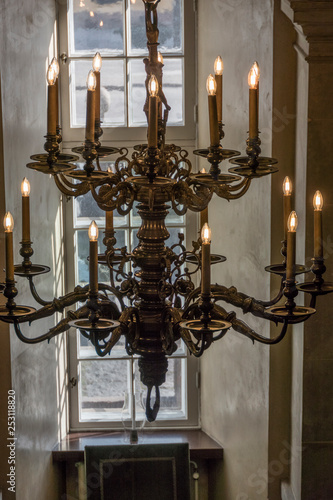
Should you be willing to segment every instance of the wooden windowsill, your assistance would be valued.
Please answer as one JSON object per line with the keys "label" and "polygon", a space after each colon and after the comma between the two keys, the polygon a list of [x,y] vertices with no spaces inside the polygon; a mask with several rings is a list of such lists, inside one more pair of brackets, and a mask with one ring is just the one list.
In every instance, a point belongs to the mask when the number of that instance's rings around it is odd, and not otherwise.
{"label": "wooden windowsill", "polygon": [[[138,444],[186,443],[189,443],[190,454],[190,458],[194,460],[197,459],[223,459],[223,448],[205,433],[200,430],[171,430],[165,431],[153,430],[155,431],[147,430],[139,432],[139,439]],[[125,439],[123,432],[77,432],[68,434],[64,440],[57,444],[52,453],[54,462],[84,462],[84,448],[88,445],[111,445],[129,444],[128,437]]]}

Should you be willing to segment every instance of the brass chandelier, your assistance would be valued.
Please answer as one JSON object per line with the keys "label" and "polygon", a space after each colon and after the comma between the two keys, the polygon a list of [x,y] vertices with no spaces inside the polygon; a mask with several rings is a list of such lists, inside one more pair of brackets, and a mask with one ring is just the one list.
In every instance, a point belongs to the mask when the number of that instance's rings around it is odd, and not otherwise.
{"label": "brass chandelier", "polygon": [[[170,107],[164,94],[162,76],[163,60],[159,55],[157,8],[160,0],[144,0],[148,56],[145,60],[147,97],[144,107],[148,123],[147,144],[136,145],[131,156],[126,148],[114,148],[103,146],[100,140],[103,133],[100,118],[100,83],[102,60],[98,52],[93,61],[93,69],[88,76],[86,132],[84,145],[73,148],[73,154],[62,154],[58,107],[58,85],[59,65],[54,58],[48,70],[48,114],[45,153],[33,155],[27,167],[52,176],[59,190],[68,197],[76,197],[91,193],[98,206],[106,213],[105,253],[99,255],[97,248],[98,228],[94,221],[90,226],[89,284],[51,301],[42,300],[35,288],[34,278],[49,271],[49,267],[31,263],[33,252],[30,237],[29,201],[30,185],[25,178],[22,184],[22,237],[20,253],[24,261],[19,265],[13,265],[13,219],[10,213],[6,213],[4,221],[6,244],[6,280],[0,287],[8,301],[0,310],[0,320],[12,324],[19,339],[29,345],[48,340],[74,327],[93,344],[98,356],[103,357],[109,354],[118,341],[123,337],[128,355],[138,355],[141,380],[147,387],[146,414],[148,421],[156,420],[160,404],[159,387],[164,383],[168,365],[167,357],[176,351],[179,338],[184,341],[191,354],[198,357],[214,342],[222,338],[231,328],[254,341],[274,345],[284,338],[288,325],[304,322],[315,312],[316,297],[333,291],[333,284],[324,282],[323,275],[325,271],[322,242],[322,196],[318,190],[314,195],[315,243],[313,263],[310,269],[295,263],[295,245],[297,217],[291,206],[291,181],[286,177],[284,184],[284,223],[285,233],[282,250],[283,263],[266,267],[266,271],[281,276],[281,285],[276,297],[268,301],[259,300],[219,284],[211,285],[210,267],[226,260],[223,256],[210,254],[211,233],[208,224],[208,205],[214,193],[220,198],[234,200],[244,196],[253,180],[277,172],[275,159],[261,156],[258,122],[259,80],[259,66],[255,62],[249,74],[249,131],[245,157],[236,151],[222,147],[221,142],[224,137],[222,118],[222,60],[219,56],[215,62],[215,76],[210,75],[207,81],[210,133],[210,147],[193,152],[206,159],[210,165],[209,172],[193,173],[187,151],[165,141],[167,124]],[[189,210],[200,212],[201,235],[191,251],[187,251],[181,234],[177,245],[165,246],[169,236],[165,221],[170,205],[178,216]],[[131,252],[116,247],[116,234],[113,227],[113,211],[126,216],[136,201],[142,222],[137,234],[139,245]],[[242,311],[281,325],[281,332],[275,338],[267,338],[256,332],[233,312],[227,312],[219,303],[224,302]],[[77,304],[77,309],[68,311],[63,319],[46,333],[35,338],[28,338],[22,333],[21,325],[50,316]],[[15,304],[17,276],[28,279],[32,296],[41,307],[37,309]],[[99,160],[117,154],[114,172],[102,170]],[[98,264],[110,269],[110,284],[98,283]],[[311,297],[310,307],[296,305],[295,298],[299,291],[309,293]],[[312,281],[297,285],[294,276],[311,271],[315,275]],[[221,173],[220,164],[229,158],[233,165],[227,173]],[[84,160],[84,169],[78,169],[75,163],[80,155]],[[196,274],[201,272],[201,286],[196,287],[194,281]],[[127,271],[127,262],[133,271]]]}

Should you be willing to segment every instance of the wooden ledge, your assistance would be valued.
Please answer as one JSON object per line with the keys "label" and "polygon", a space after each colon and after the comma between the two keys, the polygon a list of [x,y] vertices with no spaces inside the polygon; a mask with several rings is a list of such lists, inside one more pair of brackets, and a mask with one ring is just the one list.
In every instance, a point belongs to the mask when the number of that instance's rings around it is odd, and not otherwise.
{"label": "wooden ledge", "polygon": [[[138,444],[152,444],[175,443],[189,443],[190,454],[190,458],[194,460],[199,459],[223,459],[223,448],[205,433],[200,430],[169,430],[165,431],[153,430],[140,431]],[[53,462],[84,462],[84,447],[94,445],[111,445],[129,444],[128,435],[127,440],[123,432],[84,432],[68,434],[66,438],[56,445],[52,453]]]}

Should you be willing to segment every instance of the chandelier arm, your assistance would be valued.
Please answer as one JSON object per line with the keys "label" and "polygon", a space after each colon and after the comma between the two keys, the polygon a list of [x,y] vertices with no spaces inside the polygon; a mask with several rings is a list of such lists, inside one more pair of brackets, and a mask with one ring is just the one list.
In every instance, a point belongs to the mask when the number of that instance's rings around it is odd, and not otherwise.
{"label": "chandelier arm", "polygon": [[83,288],[79,286],[75,288],[73,292],[59,298],[54,298],[54,300],[47,305],[36,311],[28,315],[20,317],[15,320],[16,322],[21,323],[27,322],[31,323],[36,320],[51,316],[57,312],[62,313],[65,308],[73,305],[78,302],[83,302],[88,299],[89,289],[89,285],[87,285]]}
{"label": "chandelier arm", "polygon": [[[90,188],[93,197],[97,203],[99,207],[103,210],[117,210],[120,215],[127,215],[131,211],[133,204],[135,200],[135,192],[131,184],[125,181],[121,181],[115,186],[110,190],[108,189],[103,195],[104,191],[101,194],[96,192],[96,187],[98,187],[102,184],[95,185],[91,183]],[[103,180],[103,187],[108,188]],[[122,207],[124,204],[126,207],[124,210]],[[116,196],[116,200],[112,199]]]}
{"label": "chandelier arm", "polygon": [[[69,311],[66,318],[60,321],[56,326],[52,328],[46,333],[37,337],[33,338],[29,338],[23,335],[19,322],[20,322],[20,319],[14,320],[14,326],[15,332],[18,338],[23,342],[27,344],[35,344],[40,343],[44,341],[50,341],[54,337],[69,330],[70,329],[69,322],[74,318],[88,317],[89,310],[85,305],[76,311]],[[30,317],[29,320],[30,323]]]}
{"label": "chandelier arm", "polygon": [[31,276],[28,277],[30,289],[32,295],[34,299],[39,305],[46,306],[51,304],[53,302],[51,301],[46,301],[41,298],[38,293],[36,289],[35,285],[33,281],[33,277]]}
{"label": "chandelier arm", "polygon": [[78,184],[75,184],[67,179],[63,174],[59,174],[54,176],[55,183],[58,188],[61,192],[67,196],[72,197],[77,197],[81,195],[86,194],[89,190],[89,185],[86,181]]}
{"label": "chandelier arm", "polygon": [[104,349],[100,344],[98,340],[90,338],[95,348],[96,354],[100,357],[104,357],[111,352],[111,351],[114,346],[119,340],[122,334],[121,327],[119,327],[112,331],[110,340],[104,345]]}
{"label": "chandelier arm", "polygon": [[[284,320],[284,324],[280,333],[276,337],[272,338],[267,338],[259,334],[252,329],[243,321],[237,318],[234,311],[228,313],[219,305],[215,304],[212,313],[212,317],[216,318],[220,318],[231,323],[233,329],[239,333],[247,337],[253,341],[251,342],[257,341],[261,343],[268,344],[276,344],[280,342],[284,337],[286,333],[288,325],[291,322],[286,319]],[[217,338],[213,339],[215,341],[222,337],[218,336]]]}
{"label": "chandelier arm", "polygon": [[256,342],[262,343],[268,345],[273,345],[278,343],[282,341],[287,331],[288,325],[289,324],[288,319],[284,319],[283,327],[282,328],[280,333],[275,337],[271,338],[267,338],[259,334],[253,330],[249,330],[248,333],[252,339],[258,341]]}
{"label": "chandelier arm", "polygon": [[277,318],[273,315],[265,311],[265,307],[258,300],[243,293],[236,291],[238,290],[234,287],[227,288],[221,285],[215,285],[211,286],[211,291],[213,295],[213,300],[216,301],[221,300],[234,306],[242,309],[244,314],[249,312],[253,315],[265,319],[276,322]]}
{"label": "chandelier arm", "polygon": [[212,197],[213,193],[213,189],[209,189],[209,188],[201,186],[195,190],[200,194],[197,194],[192,190],[187,182],[183,181],[179,181],[173,186],[172,191],[172,195],[171,200],[173,208],[176,212],[179,211],[177,203],[183,206],[184,208],[180,210],[180,215],[183,215],[188,209],[192,211],[199,212],[207,207]]}
{"label": "chandelier arm", "polygon": [[264,301],[257,299],[257,303],[261,304],[264,307],[269,307],[274,305],[278,303],[281,298],[283,297],[284,289],[284,281],[282,277],[281,279],[280,288],[277,294],[274,298],[269,301]]}
{"label": "chandelier arm", "polygon": [[251,181],[252,180],[248,177],[244,177],[240,183],[239,184],[231,185],[229,187],[229,191],[232,192],[237,191],[242,188],[248,184],[250,185]]}
{"label": "chandelier arm", "polygon": [[104,291],[108,291],[110,292],[119,300],[120,304],[122,310],[124,310],[126,306],[125,305],[123,299],[123,298],[125,294],[126,293],[122,294],[121,291],[114,287],[106,284],[104,283],[99,283],[98,285],[98,289]]}
{"label": "chandelier arm", "polygon": [[233,194],[229,193],[228,199],[231,200],[233,200],[241,198],[248,190],[251,184],[251,180],[252,179],[248,178],[246,183],[243,187],[240,192]]}

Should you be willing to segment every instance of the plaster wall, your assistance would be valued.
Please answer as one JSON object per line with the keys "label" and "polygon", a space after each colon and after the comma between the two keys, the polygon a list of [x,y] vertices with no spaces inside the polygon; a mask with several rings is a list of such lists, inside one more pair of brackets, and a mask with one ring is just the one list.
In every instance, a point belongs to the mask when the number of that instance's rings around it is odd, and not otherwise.
{"label": "plaster wall", "polygon": [[[33,262],[51,266],[52,272],[42,277],[37,277],[35,281],[39,294],[48,301],[63,292],[63,278],[61,270],[63,257],[61,199],[51,177],[26,168],[30,155],[43,151],[44,136],[46,132],[46,76],[47,63],[54,54],[57,43],[55,37],[56,3],[52,0],[43,1],[33,0],[1,0],[1,52],[4,152],[4,169],[6,200],[6,209],[11,211],[15,221],[14,236],[14,262],[20,262],[19,245],[21,238],[21,206],[20,183],[25,175],[31,183],[30,203],[31,219],[31,235],[34,251]],[[13,389],[16,393],[16,499],[29,500],[59,499],[58,476],[51,460],[51,451],[66,426],[66,412],[64,376],[63,368],[65,361],[65,342],[64,338],[33,346],[28,346],[20,342],[11,330],[11,368]],[[27,337],[41,335],[54,324],[54,318],[32,324],[31,328],[26,324],[21,328]],[[16,303],[39,307],[32,299],[26,282],[19,277],[17,285],[19,292]],[[1,449],[1,455],[6,454],[7,450]]]}
{"label": "plaster wall", "polygon": [[[201,399],[203,429],[222,444],[225,451],[223,467],[215,489],[210,498],[232,500],[267,499],[269,348],[258,344],[254,345],[248,339],[230,330],[225,337],[204,354],[201,363],[202,378]],[[272,68],[273,6],[270,0],[259,0],[230,2],[215,0],[209,3],[198,0],[198,29],[199,147],[207,147],[209,143],[207,96],[205,85],[208,74],[213,72],[214,58],[220,53],[224,61],[223,92],[223,120],[225,127],[224,147],[245,152],[248,126],[248,95],[247,74],[255,59],[261,67],[260,90],[260,125],[263,155],[271,156],[272,108]],[[269,277],[263,268],[270,263],[270,191],[272,179],[268,176],[252,182],[250,189],[242,199],[230,202],[214,198],[209,209],[209,222],[212,228],[212,252],[227,255],[227,262],[213,268],[212,281],[228,286],[234,285],[241,291],[257,298],[267,298],[270,292]],[[266,322],[247,316],[245,320],[254,329],[269,336],[269,327]],[[222,171],[227,172],[228,165],[226,161]]]}

